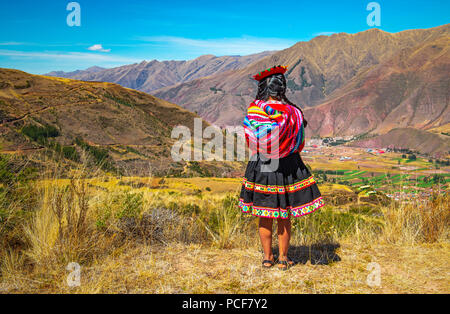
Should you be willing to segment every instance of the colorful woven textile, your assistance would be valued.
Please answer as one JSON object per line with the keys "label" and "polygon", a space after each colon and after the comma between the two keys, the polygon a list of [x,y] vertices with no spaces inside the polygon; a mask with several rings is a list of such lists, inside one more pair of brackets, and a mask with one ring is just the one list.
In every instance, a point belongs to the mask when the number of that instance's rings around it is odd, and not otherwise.
{"label": "colorful woven textile", "polygon": [[270,101],[254,100],[249,107],[244,122],[244,127],[246,139],[250,149],[272,159],[277,159],[282,158],[296,152],[300,152],[303,148],[305,143],[305,135],[303,123],[303,117],[300,110],[292,106],[279,101]]}
{"label": "colorful woven textile", "polygon": [[322,197],[318,197],[318,198],[306,204],[300,206],[294,207],[289,207],[285,209],[281,208],[276,208],[260,207],[256,206],[252,203],[245,203],[243,199],[239,199],[239,206],[244,214],[249,214],[253,216],[268,218],[279,218],[286,219],[290,217],[301,217],[310,214],[314,212],[318,209],[324,206],[324,202]]}
{"label": "colorful woven textile", "polygon": [[316,183],[316,182],[313,176],[310,176],[309,178],[302,180],[290,185],[281,186],[275,185],[265,185],[249,182],[245,177],[243,181],[243,186],[248,190],[252,191],[265,193],[270,194],[283,194],[297,191],[310,186]]}
{"label": "colorful woven textile", "polygon": [[286,219],[290,217],[300,217],[311,213],[324,206],[324,202],[316,182],[313,176],[302,160],[300,154],[291,154],[286,157],[279,159],[279,165],[275,172],[262,172],[261,170],[264,165],[271,162],[268,160],[264,160],[258,157],[254,160],[250,160],[248,164],[245,172],[241,190],[239,206],[244,214],[275,219],[277,218]]}

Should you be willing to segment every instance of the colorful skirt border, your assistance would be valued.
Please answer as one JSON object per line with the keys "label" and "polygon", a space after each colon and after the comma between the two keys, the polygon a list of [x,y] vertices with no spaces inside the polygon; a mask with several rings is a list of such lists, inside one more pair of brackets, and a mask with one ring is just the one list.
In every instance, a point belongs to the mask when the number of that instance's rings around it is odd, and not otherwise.
{"label": "colorful skirt border", "polygon": [[296,207],[289,207],[285,209],[279,208],[272,208],[256,206],[253,206],[253,203],[244,203],[243,199],[239,199],[239,207],[244,214],[250,214],[253,216],[275,219],[281,218],[282,219],[289,219],[290,216],[295,217],[301,217],[310,214],[314,212],[325,205],[322,195],[316,199],[309,203]]}
{"label": "colorful skirt border", "polygon": [[277,194],[293,193],[313,185],[317,182],[312,175],[308,178],[290,185],[285,186],[269,185],[263,185],[248,181],[245,177],[242,183],[246,190],[254,191],[258,193]]}

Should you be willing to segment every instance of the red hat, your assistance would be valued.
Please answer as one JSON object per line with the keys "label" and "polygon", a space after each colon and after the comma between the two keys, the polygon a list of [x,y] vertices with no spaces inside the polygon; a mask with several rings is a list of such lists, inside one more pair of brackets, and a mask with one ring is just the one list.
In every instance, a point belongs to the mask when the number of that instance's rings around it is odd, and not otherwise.
{"label": "red hat", "polygon": [[278,66],[274,66],[261,72],[260,72],[252,77],[256,80],[259,81],[271,75],[276,74],[284,74],[287,70],[287,66],[283,66],[279,65]]}

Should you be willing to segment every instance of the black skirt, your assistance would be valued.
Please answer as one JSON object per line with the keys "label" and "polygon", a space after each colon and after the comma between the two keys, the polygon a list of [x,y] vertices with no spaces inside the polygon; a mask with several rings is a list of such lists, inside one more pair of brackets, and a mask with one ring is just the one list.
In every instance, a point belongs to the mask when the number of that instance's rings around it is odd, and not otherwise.
{"label": "black skirt", "polygon": [[287,219],[291,216],[298,217],[310,214],[325,205],[318,187],[312,175],[301,159],[300,154],[295,153],[286,157],[279,159],[277,165],[276,160],[268,159],[261,155],[254,155],[248,164],[243,182],[240,197],[239,206],[243,213],[261,217],[276,219],[278,218]]}

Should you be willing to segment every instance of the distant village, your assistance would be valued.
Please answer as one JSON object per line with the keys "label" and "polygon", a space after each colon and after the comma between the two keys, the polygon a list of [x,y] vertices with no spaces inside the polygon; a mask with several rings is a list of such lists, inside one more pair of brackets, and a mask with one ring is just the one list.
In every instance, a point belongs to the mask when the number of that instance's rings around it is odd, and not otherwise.
{"label": "distant village", "polygon": [[[356,139],[352,136],[348,136],[346,137],[322,138],[313,138],[308,140],[305,148],[302,152],[308,154],[313,149],[320,149],[326,147],[342,146],[341,148],[347,147],[341,145]],[[387,152],[392,152],[393,150],[389,148],[384,148],[380,149],[376,148],[366,148],[365,151],[372,154],[379,155],[384,154]],[[349,156],[340,156],[339,159],[341,161],[346,161],[353,160],[353,157]]]}
{"label": "distant village", "polygon": [[[306,163],[317,163],[321,169],[314,168],[318,178],[324,181],[352,186],[360,191],[366,191],[368,195],[382,192],[387,197],[396,201],[405,202],[426,200],[436,193],[446,193],[450,179],[449,161],[436,159],[405,149],[379,148],[361,148],[343,145],[356,139],[351,136],[346,137],[324,138],[313,138],[308,140],[302,153]],[[340,167],[338,163],[345,163],[352,162],[351,164]],[[386,158],[380,158],[386,154]]]}

